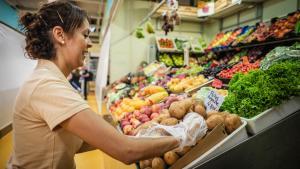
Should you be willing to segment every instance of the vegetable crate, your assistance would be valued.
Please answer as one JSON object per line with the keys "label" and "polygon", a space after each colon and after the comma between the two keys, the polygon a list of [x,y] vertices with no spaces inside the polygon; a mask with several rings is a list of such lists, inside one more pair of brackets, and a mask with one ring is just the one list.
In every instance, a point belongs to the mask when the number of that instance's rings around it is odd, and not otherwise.
{"label": "vegetable crate", "polygon": [[[209,150],[221,141],[225,139],[227,137],[227,133],[226,133],[224,124],[219,124],[221,125],[216,126],[212,131],[207,133],[203,138],[199,140],[195,146],[179,159],[171,166],[170,165],[169,169],[181,169],[188,165],[203,154]],[[140,169],[140,167],[138,163],[136,163],[136,165],[137,169]]]}
{"label": "vegetable crate", "polygon": [[247,121],[247,125],[246,127],[248,132],[252,134],[254,134],[258,133],[263,130],[275,123],[283,119],[284,118],[300,109],[300,97],[293,97],[293,98],[285,102],[278,106],[271,108],[256,116],[250,119],[245,118],[241,118]]}
{"label": "vegetable crate", "polygon": [[200,156],[184,168],[191,168],[197,164],[200,164],[213,157],[222,153],[226,151],[245,140],[249,137],[248,136],[246,128],[247,122],[244,120],[242,120],[242,125],[224,139],[217,144],[209,150],[202,155]]}
{"label": "vegetable crate", "polygon": [[160,37],[156,37],[156,43],[159,51],[162,52],[175,52],[177,49],[173,38]]}

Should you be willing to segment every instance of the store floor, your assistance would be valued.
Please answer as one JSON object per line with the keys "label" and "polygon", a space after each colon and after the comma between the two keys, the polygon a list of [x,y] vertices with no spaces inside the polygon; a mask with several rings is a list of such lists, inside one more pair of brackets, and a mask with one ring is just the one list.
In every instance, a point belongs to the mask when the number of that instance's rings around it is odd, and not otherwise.
{"label": "store floor", "polygon": [[[75,157],[75,161],[76,163],[77,169],[136,169],[135,165],[126,165],[114,159],[102,152],[98,150],[94,150],[89,152],[77,154]],[[12,136],[11,132],[5,136],[0,139],[0,169],[5,169],[5,165],[7,161],[12,150]],[[105,114],[106,110],[104,109],[100,112],[97,111],[97,106],[95,96],[96,95],[92,94],[88,96],[88,102],[92,109],[100,114]]]}

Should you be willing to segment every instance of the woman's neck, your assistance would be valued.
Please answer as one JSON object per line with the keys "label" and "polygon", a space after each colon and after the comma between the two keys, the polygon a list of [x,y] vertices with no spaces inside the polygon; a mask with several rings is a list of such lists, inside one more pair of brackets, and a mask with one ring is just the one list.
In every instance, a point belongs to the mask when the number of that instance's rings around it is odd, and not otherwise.
{"label": "woman's neck", "polygon": [[61,59],[54,59],[52,60],[55,65],[56,63],[56,65],[61,71],[64,75],[66,77],[70,74],[73,69],[69,67],[66,63],[67,62],[65,62]]}

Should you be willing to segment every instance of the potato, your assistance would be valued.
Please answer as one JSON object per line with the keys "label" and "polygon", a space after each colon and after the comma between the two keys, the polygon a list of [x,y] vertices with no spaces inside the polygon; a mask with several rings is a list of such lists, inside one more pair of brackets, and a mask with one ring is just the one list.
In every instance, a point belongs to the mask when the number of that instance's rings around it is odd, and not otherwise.
{"label": "potato", "polygon": [[176,152],[176,153],[181,156],[185,155],[189,150],[191,150],[192,147],[191,146],[187,146],[185,147],[181,150],[182,151]]}
{"label": "potato", "polygon": [[233,132],[235,130],[242,124],[241,120],[239,116],[235,114],[230,114],[226,116],[225,121],[225,128],[227,133],[229,134]]}
{"label": "potato", "polygon": [[227,112],[221,112],[219,113],[224,119],[225,121],[226,116],[231,114]]}
{"label": "potato", "polygon": [[158,121],[156,122],[160,123],[164,120],[170,118],[170,114],[168,113],[169,114],[165,113],[163,114],[159,114],[155,119],[154,117],[155,121]]}
{"label": "potato", "polygon": [[196,104],[194,107],[194,112],[198,113],[199,114],[200,114],[205,120],[207,116],[205,108],[200,104]]}
{"label": "potato", "polygon": [[167,164],[170,165],[174,164],[179,158],[179,156],[173,151],[169,151],[164,154],[164,159]]}
{"label": "potato", "polygon": [[173,117],[177,118],[178,119],[182,119],[186,113],[186,110],[184,106],[185,106],[182,102],[178,101],[177,102],[173,102],[170,107],[169,110],[170,116]]}
{"label": "potato", "polygon": [[159,113],[161,114],[165,114],[170,115],[169,112],[169,110],[167,109],[161,109],[163,110]]}
{"label": "potato", "polygon": [[183,104],[185,108],[186,111],[190,109],[192,107],[193,103],[193,99],[191,98],[187,98],[189,99],[185,99],[180,102],[183,102]]}
{"label": "potato", "polygon": [[215,114],[218,114],[220,112],[216,111],[209,111],[211,112],[207,112],[207,117],[208,119],[211,115]]}
{"label": "potato", "polygon": [[147,159],[149,160],[143,160],[139,162],[139,165],[141,169],[144,169],[148,167],[151,167],[152,163],[152,159]]}
{"label": "potato", "polygon": [[170,117],[171,118],[167,118],[163,120],[162,120],[160,124],[168,126],[170,126],[178,124],[178,120],[176,118]]}
{"label": "potato", "polygon": [[165,163],[163,159],[159,157],[155,157],[152,161],[152,168],[155,169],[164,169],[165,165]]}
{"label": "potato", "polygon": [[224,117],[223,119],[222,115],[216,114],[214,114],[209,117],[208,118],[206,121],[206,123],[209,131],[210,130],[211,130],[218,125],[224,122]]}
{"label": "potato", "polygon": [[142,124],[135,129],[133,133],[134,133],[135,136],[140,130],[145,129],[151,128],[153,126],[153,122],[151,121],[147,121],[149,122],[146,122]]}

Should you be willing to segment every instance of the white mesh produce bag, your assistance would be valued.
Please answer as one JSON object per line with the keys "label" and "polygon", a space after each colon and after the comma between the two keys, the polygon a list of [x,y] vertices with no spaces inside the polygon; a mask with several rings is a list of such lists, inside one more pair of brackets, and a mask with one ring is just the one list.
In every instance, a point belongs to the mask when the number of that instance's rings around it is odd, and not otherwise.
{"label": "white mesh produce bag", "polygon": [[179,152],[183,147],[187,146],[191,146],[195,145],[197,141],[205,135],[207,130],[207,126],[203,117],[196,113],[192,112],[185,115],[183,121],[176,125],[172,126],[167,126],[155,123],[150,127],[152,128],[145,129],[141,129],[136,135],[136,137],[155,137],[168,136],[172,136],[179,140],[180,141]]}

